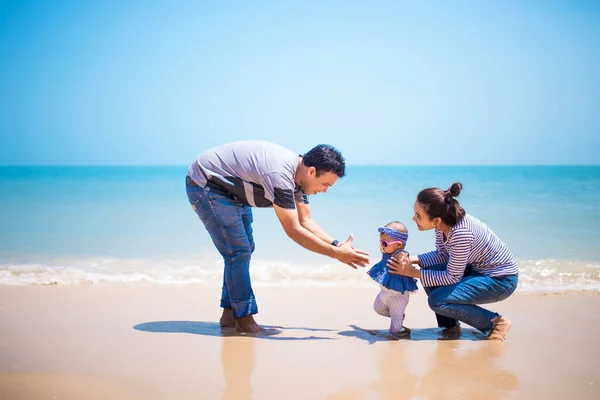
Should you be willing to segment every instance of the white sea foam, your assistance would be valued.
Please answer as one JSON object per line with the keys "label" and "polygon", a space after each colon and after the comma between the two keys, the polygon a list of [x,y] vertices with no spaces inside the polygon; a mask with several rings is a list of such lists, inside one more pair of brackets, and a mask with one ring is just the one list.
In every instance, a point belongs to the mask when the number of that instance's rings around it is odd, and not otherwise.
{"label": "white sea foam", "polygon": [[[216,255],[207,255],[173,259],[125,259],[105,257],[56,258],[32,261],[0,260],[0,285],[75,285],[91,283],[114,283],[147,282],[162,284],[186,284],[195,283],[222,284],[222,260]],[[323,264],[253,259],[251,269],[253,284],[259,286],[282,285],[373,285],[365,270],[356,271],[340,263],[334,262],[324,262]],[[544,259],[545,260],[520,260],[519,290],[534,291],[600,290],[600,264],[593,262]]]}

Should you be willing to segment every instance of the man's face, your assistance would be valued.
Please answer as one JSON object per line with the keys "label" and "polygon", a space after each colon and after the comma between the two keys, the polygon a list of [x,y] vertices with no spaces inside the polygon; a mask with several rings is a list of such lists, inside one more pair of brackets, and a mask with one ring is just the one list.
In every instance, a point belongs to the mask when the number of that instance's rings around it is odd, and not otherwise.
{"label": "man's face", "polygon": [[336,183],[339,178],[335,173],[331,172],[323,172],[318,176],[317,176],[315,167],[310,167],[308,171],[305,179],[301,186],[304,191],[307,195],[311,195],[316,194],[323,192],[327,192],[328,189]]}

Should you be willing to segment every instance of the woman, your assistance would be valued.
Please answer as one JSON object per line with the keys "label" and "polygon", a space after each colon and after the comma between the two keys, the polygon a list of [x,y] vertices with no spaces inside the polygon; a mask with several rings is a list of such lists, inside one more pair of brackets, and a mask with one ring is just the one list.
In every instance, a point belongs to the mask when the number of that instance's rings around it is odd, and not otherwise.
{"label": "woman", "polygon": [[[387,263],[391,273],[420,279],[427,295],[430,308],[435,311],[439,327],[444,328],[446,333],[456,333],[460,331],[459,321],[465,322],[484,333],[490,339],[503,341],[512,323],[505,317],[477,305],[502,301],[511,295],[516,289],[518,280],[518,266],[509,249],[486,225],[474,217],[466,213],[455,198],[460,194],[462,187],[461,183],[455,183],[446,191],[436,188],[423,189],[418,195],[414,207],[415,213],[413,219],[420,231],[435,229],[436,251],[409,257],[405,255],[400,263],[392,259]],[[414,268],[411,264],[418,264],[422,269]]]}

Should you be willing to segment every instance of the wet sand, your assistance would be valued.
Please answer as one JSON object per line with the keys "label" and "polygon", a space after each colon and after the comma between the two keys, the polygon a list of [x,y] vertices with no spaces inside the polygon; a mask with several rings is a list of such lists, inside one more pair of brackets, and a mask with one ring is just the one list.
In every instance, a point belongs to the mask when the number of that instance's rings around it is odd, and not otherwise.
{"label": "wet sand", "polygon": [[467,326],[455,340],[443,340],[422,291],[410,298],[405,325],[412,329],[411,340],[389,341],[370,334],[367,330],[388,328],[388,320],[374,313],[371,307],[378,290],[377,286],[320,288],[299,286],[255,288],[260,310],[256,320],[265,325],[282,327],[276,336],[252,337],[223,334],[218,326],[220,287],[199,285],[98,284],[83,286],[0,286],[0,399],[272,399],[530,399],[535,398],[600,399],[600,294],[575,292],[563,293],[517,293],[507,300],[489,307],[512,319],[513,326],[505,342],[484,341],[480,334]]}

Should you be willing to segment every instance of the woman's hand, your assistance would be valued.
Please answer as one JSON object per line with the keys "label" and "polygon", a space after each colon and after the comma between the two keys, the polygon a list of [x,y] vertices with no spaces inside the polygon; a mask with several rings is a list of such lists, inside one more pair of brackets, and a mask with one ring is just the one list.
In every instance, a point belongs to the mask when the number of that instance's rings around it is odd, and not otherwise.
{"label": "woman's hand", "polygon": [[387,266],[391,274],[395,274],[410,277],[420,277],[420,274],[418,270],[412,266],[411,261],[406,253],[400,253],[397,258],[392,257],[387,262]]}

